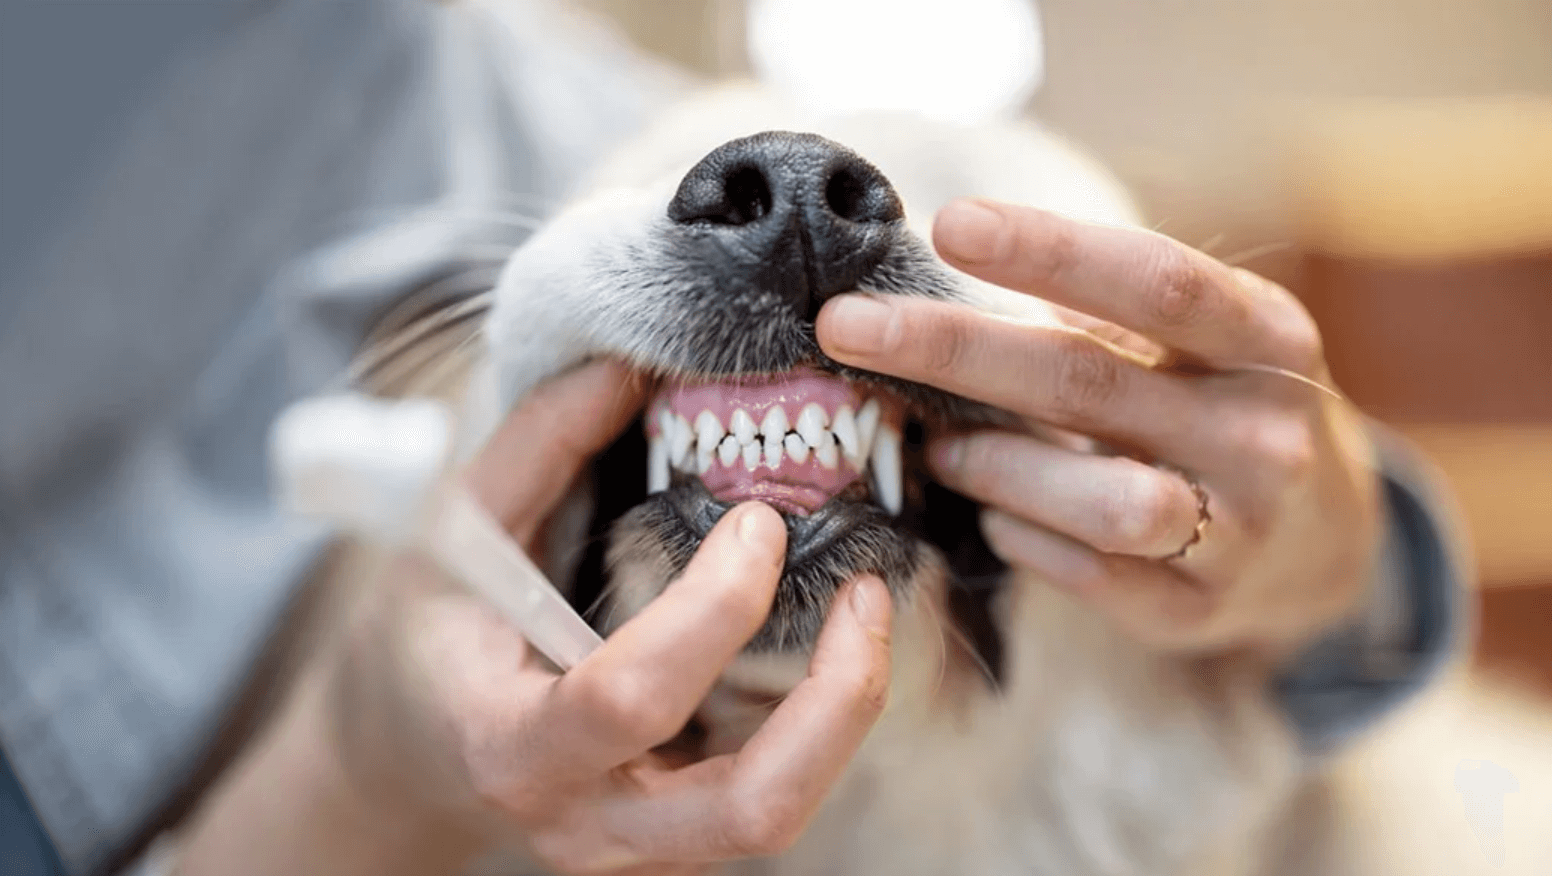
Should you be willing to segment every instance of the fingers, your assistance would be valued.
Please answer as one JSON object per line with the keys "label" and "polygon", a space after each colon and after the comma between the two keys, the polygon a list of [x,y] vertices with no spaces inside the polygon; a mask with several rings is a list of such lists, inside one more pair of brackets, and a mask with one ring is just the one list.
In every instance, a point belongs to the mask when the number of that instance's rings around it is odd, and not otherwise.
{"label": "fingers", "polygon": [[624,364],[608,360],[590,363],[541,385],[512,413],[467,470],[466,478],[471,490],[520,543],[526,543],[589,459],[608,446],[641,407],[644,390],[642,382]]}
{"label": "fingers", "polygon": [[827,354],[846,364],[929,384],[1045,422],[1141,446],[1188,466],[1197,462],[1182,455],[1200,451],[1204,444],[1202,430],[1209,418],[1202,395],[1181,378],[1155,371],[1082,331],[1025,324],[993,316],[962,305],[916,298],[894,297],[888,300],[860,295],[840,295],[825,305],[815,327]]}
{"label": "fingers", "polygon": [[1166,564],[1136,557],[1103,554],[1072,539],[990,509],[982,514],[982,531],[990,547],[1008,564],[1034,571],[1046,582],[1070,593],[1099,612],[1123,632],[1145,645],[1169,650],[1197,647],[1209,642],[1217,631],[1211,628],[1222,594]]}
{"label": "fingers", "polygon": [[612,803],[606,814],[616,832],[637,838],[637,849],[645,859],[708,861],[778,853],[792,844],[812,817],[882,711],[887,699],[890,659],[891,601],[881,581],[870,576],[859,579],[837,597],[811,661],[809,673],[740,752],[700,762],[673,774],[647,795],[625,795]]}
{"label": "fingers", "polygon": [[1256,362],[1309,374],[1320,362],[1319,337],[1312,319],[1289,293],[1247,271],[1240,271],[1157,233],[1083,223],[1037,209],[978,200],[960,200],[942,209],[934,225],[934,245],[949,263],[988,282],[1030,293],[1122,325],[1213,364]]}
{"label": "fingers", "polygon": [[1068,450],[1026,436],[1005,432],[982,432],[938,441],[929,456],[935,475],[950,488],[1020,518],[1068,536],[1104,553],[1146,557],[1167,556],[1187,541],[1198,523],[1197,497],[1180,476],[1127,458],[1102,456]]}
{"label": "fingers", "polygon": [[676,736],[722,672],[762,624],[769,610],[782,569],[786,540],[785,525],[775,511],[758,502],[748,502],[728,512],[706,538],[682,576],[578,666],[557,681],[546,709],[547,738],[564,747],[553,756],[583,772],[610,769]]}

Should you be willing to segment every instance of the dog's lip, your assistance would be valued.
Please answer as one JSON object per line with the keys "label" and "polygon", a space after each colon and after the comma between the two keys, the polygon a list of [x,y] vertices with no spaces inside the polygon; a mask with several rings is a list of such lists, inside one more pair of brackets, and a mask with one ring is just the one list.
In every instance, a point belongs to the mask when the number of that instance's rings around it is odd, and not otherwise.
{"label": "dog's lip", "polygon": [[[854,484],[853,489],[831,499],[818,509],[807,514],[792,514],[773,504],[787,526],[788,545],[786,562],[790,565],[804,562],[820,553],[855,528],[854,524],[841,518],[839,513],[843,505],[863,505],[877,508],[871,497],[859,498],[852,495],[861,485]],[[721,517],[739,503],[721,501],[715,498],[698,479],[685,477],[659,496],[668,501],[684,524],[695,534],[697,541],[704,540]],[[686,503],[693,505],[693,510],[686,514]]]}

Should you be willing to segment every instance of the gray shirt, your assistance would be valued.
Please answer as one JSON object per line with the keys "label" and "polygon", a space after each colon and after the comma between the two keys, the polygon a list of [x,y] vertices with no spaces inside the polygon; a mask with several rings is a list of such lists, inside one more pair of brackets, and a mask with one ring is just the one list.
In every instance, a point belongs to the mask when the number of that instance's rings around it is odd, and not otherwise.
{"label": "gray shirt", "polygon": [[[284,404],[333,380],[375,317],[398,296],[465,262],[511,248],[584,169],[678,87],[661,71],[534,3],[512,3],[500,17],[477,6],[404,0],[250,2],[218,43],[176,63],[79,211],[30,269],[7,264],[0,324],[0,565],[0,742],[69,870],[88,872],[131,838],[193,766],[291,593],[318,555],[327,533],[277,512],[270,503],[263,443],[270,420]],[[1312,751],[1324,750],[1384,712],[1430,674],[1450,648],[1461,578],[1443,524],[1415,466],[1392,454],[1390,535],[1371,614],[1336,632],[1289,673],[1278,690]]]}

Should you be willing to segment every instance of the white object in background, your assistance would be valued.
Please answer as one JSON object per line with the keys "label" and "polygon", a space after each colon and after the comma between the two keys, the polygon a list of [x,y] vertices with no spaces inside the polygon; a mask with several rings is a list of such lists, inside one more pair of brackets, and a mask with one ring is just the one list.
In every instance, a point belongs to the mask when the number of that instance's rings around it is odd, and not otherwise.
{"label": "white object in background", "polygon": [[394,401],[344,394],[304,399],[285,410],[271,429],[270,455],[282,504],[296,512],[320,518],[371,539],[423,549],[445,570],[499,610],[531,644],[564,671],[577,664],[602,641],[498,523],[455,480],[444,477],[452,445],[452,417],[442,404],[424,399]]}
{"label": "white object in background", "polygon": [[825,112],[908,109],[942,121],[970,124],[1019,113],[1043,79],[1043,35],[1035,0],[751,0],[748,12],[748,50],[758,77],[800,102]]}

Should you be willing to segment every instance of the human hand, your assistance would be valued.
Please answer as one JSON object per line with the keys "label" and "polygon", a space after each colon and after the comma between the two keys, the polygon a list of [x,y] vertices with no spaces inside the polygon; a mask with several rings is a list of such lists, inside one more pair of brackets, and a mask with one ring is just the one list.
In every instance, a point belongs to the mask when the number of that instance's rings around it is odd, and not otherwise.
{"label": "human hand", "polygon": [[1282,650],[1296,646],[1352,610],[1364,586],[1377,537],[1377,489],[1366,431],[1349,405],[1299,380],[1329,382],[1317,328],[1291,293],[1249,271],[1229,266],[1156,233],[1084,224],[1032,208],[961,200],[943,209],[934,226],[934,244],[947,262],[983,280],[1053,302],[1068,317],[1066,327],[1020,323],[955,304],[904,297],[841,296],[826,305],[816,324],[822,348],[840,362],[933,385],[1001,407],[1030,421],[1095,437],[1129,455],[1101,455],[1003,430],[934,438],[927,452],[935,477],[984,504],[983,533],[998,554],[1094,606],[1127,632],[1154,646],[1194,650],[1243,646]]}
{"label": "human hand", "polygon": [[[891,604],[882,582],[868,576],[850,583],[835,604],[813,655],[809,673],[740,751],[686,765],[672,763],[651,750],[677,735],[720,675],[765,620],[783,564],[786,531],[777,513],[757,502],[731,509],[708,536],[682,576],[572,671],[556,676],[494,610],[451,584],[425,561],[413,556],[398,557],[354,630],[336,676],[334,703],[342,756],[358,782],[442,820],[518,836],[545,863],[567,874],[688,872],[705,862],[778,851],[796,838],[877,717],[887,696]],[[641,395],[621,365],[596,363],[543,386],[510,417],[466,473],[470,488],[518,541],[529,546],[588,458],[606,446],[639,408]]]}

